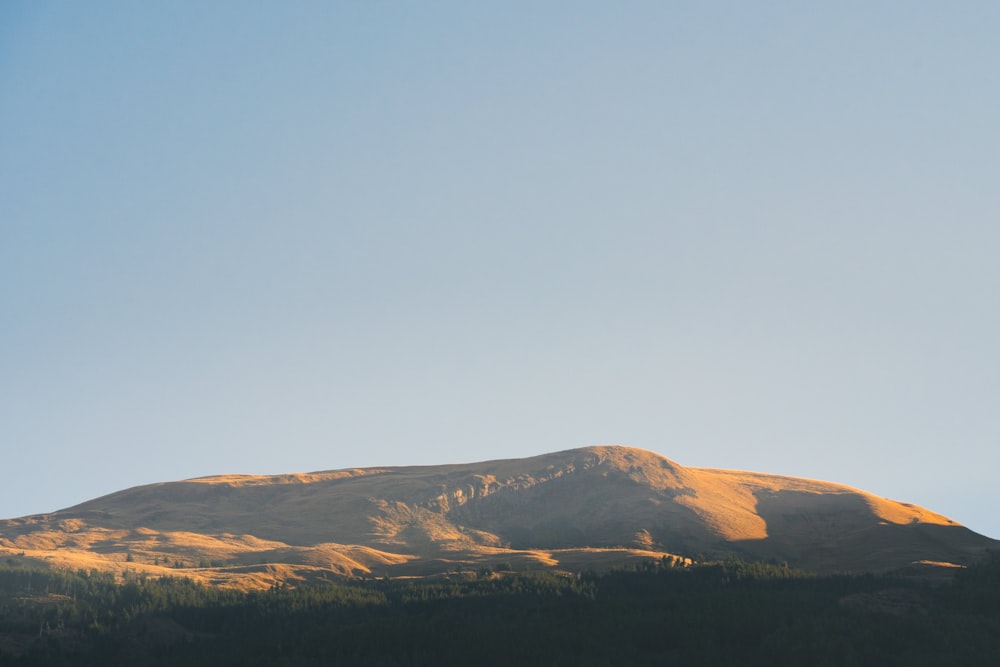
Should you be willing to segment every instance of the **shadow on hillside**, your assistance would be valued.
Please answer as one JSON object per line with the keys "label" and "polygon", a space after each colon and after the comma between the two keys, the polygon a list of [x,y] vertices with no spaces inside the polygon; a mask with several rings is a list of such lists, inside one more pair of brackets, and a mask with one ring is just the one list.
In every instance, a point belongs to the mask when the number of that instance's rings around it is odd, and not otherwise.
{"label": "shadow on hillside", "polygon": [[738,548],[758,558],[776,558],[787,561],[794,566],[821,572],[882,571],[904,567],[916,561],[932,561],[966,565],[978,559],[987,549],[1000,547],[1000,542],[978,534],[962,526],[924,523],[894,524],[876,515],[862,496],[855,494],[819,494],[791,491],[757,492],[757,513],[766,521],[768,537],[761,540],[746,540],[735,543]]}
{"label": "shadow on hillside", "polygon": [[694,493],[694,489],[682,488],[654,489],[634,478],[625,471],[611,470],[597,472],[589,471],[567,475],[525,488],[505,488],[452,509],[448,514],[449,520],[498,535],[513,549],[559,549],[593,547],[609,548],[633,546],[638,532],[647,530],[655,547],[676,553],[692,553],[704,551],[707,545],[716,543],[718,539],[691,509],[674,501],[675,497]]}

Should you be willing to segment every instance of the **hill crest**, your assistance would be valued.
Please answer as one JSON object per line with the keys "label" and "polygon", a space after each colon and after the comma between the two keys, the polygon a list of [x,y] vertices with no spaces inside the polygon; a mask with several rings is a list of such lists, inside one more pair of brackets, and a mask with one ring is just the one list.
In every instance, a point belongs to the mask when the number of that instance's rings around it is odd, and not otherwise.
{"label": "hill crest", "polygon": [[326,573],[344,576],[421,575],[502,565],[520,568],[586,569],[649,559],[687,561],[696,554],[780,559],[801,567],[823,571],[886,570],[921,561],[962,564],[999,543],[979,535],[934,512],[835,483],[743,471],[685,467],[652,451],[606,444],[531,457],[446,465],[358,468],[278,475],[218,475],[130,488],[50,514],[0,521],[0,549],[68,566],[184,574],[215,583],[246,587]]}

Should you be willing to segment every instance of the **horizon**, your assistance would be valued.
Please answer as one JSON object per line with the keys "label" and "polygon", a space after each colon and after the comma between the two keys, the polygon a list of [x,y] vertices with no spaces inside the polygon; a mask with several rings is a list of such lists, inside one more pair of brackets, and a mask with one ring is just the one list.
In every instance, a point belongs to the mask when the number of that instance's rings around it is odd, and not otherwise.
{"label": "horizon", "polygon": [[[300,475],[319,475],[347,470],[408,470],[416,468],[430,468],[455,467],[525,460],[593,449],[614,448],[629,449],[652,454],[659,457],[667,458],[655,451],[614,443],[604,443],[520,457],[470,461],[429,463],[398,465],[352,466],[338,468],[268,473],[222,473],[175,480],[163,480],[121,488],[50,512],[34,513],[23,516],[36,516],[54,513],[125,491],[148,487],[181,482],[194,482],[212,480],[224,480],[228,478],[253,478],[282,477]],[[750,470],[727,468],[713,468],[698,466],[688,466],[672,459],[667,460],[685,470],[736,473],[782,478],[838,486],[894,501],[903,503],[907,506],[929,510],[933,513],[934,509],[907,502],[902,499],[887,498],[867,489],[860,489],[836,481],[786,475],[757,470]],[[0,519],[17,518],[22,517],[0,517]],[[959,525],[972,529],[958,521]],[[949,521],[953,518],[945,516]]]}
{"label": "horizon", "polygon": [[1000,86],[996,86],[1000,5],[848,4],[833,6],[653,3],[544,5],[530,3],[247,6],[241,3],[76,6],[42,0],[0,6],[0,434],[8,480],[0,490],[0,519],[47,513],[134,486],[223,474],[281,474],[360,467],[452,464],[534,456],[607,442],[645,449],[689,467],[743,470],[839,483],[940,513],[988,537],[1000,538],[995,470],[1000,469],[1000,295],[998,202]]}

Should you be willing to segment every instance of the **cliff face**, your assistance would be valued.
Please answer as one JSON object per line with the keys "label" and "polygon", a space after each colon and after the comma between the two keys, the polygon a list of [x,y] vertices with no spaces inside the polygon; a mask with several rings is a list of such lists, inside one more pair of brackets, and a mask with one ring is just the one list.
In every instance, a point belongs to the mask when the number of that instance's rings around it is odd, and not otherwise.
{"label": "cliff face", "polygon": [[0,521],[0,549],[45,559],[57,565],[182,573],[207,581],[248,587],[329,572],[349,576],[435,573],[493,565],[574,569],[622,564],[630,560],[669,557],[677,562],[696,554],[780,559],[801,567],[829,571],[886,570],[921,561],[962,564],[999,543],[979,535],[934,512],[832,483],[745,472],[687,468],[649,451],[609,446],[584,448],[529,458],[457,465],[358,469],[275,476],[218,476],[132,488],[51,514]]}

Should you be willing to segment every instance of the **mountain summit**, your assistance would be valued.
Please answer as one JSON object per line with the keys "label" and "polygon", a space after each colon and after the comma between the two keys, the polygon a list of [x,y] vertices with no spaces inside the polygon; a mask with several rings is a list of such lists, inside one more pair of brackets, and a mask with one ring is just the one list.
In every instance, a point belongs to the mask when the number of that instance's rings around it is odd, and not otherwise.
{"label": "mountain summit", "polygon": [[650,451],[618,446],[595,446],[527,458],[454,465],[365,468],[269,476],[224,475],[135,487],[53,513],[0,521],[0,554],[42,559],[61,566],[182,574],[204,581],[242,587],[266,586],[278,581],[335,573],[344,576],[423,575],[489,567],[578,569],[599,568],[647,558],[686,564],[692,558],[740,557],[779,560],[814,571],[885,571],[919,563],[961,566],[1000,544],[934,512],[833,483],[758,473],[685,467]]}

